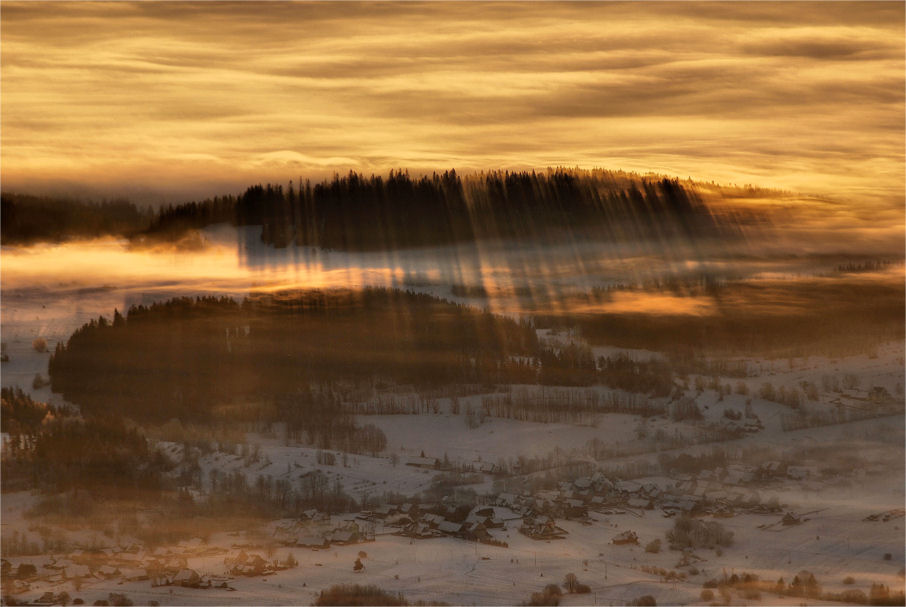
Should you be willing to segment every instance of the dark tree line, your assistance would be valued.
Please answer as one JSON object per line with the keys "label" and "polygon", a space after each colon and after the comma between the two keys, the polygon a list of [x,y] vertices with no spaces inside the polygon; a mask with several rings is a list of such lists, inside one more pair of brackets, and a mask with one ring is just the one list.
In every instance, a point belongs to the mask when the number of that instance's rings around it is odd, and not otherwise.
{"label": "dark tree line", "polygon": [[254,185],[238,196],[229,195],[164,207],[155,212],[140,209],[128,202],[87,203],[68,199],[2,194],[2,241],[10,245],[112,235],[129,237],[137,241],[177,240],[189,231],[218,223],[262,226],[261,241],[277,247],[300,245],[349,250],[386,250],[474,241],[478,238],[515,238],[535,242],[566,237],[606,239],[732,234],[735,229],[729,222],[718,220],[691,189],[674,180],[633,178],[618,173],[558,169],[544,172],[489,172],[463,177],[452,170],[414,178],[404,171],[392,171],[386,176],[366,176],[353,172],[314,184],[309,180],[279,184]]}
{"label": "dark tree line", "polygon": [[236,223],[236,197],[231,196],[216,197],[199,202],[191,202],[163,207],[156,213],[145,231],[145,235],[153,235],[158,238],[168,238],[177,239],[188,230],[204,228],[209,225],[220,223]]}
{"label": "dark tree line", "polygon": [[388,177],[375,176],[365,177],[354,172],[316,184],[255,185],[238,198],[236,220],[238,225],[263,225],[262,241],[280,248],[291,244],[340,249],[372,249],[381,250],[472,241],[478,238],[505,238],[526,239],[535,242],[567,236],[613,239],[639,236],[668,237],[672,235],[713,234],[721,233],[717,222],[696,195],[673,179],[647,180],[617,184],[608,174],[561,170],[549,172],[491,172],[462,179],[454,170],[415,179],[403,172],[390,172]]}
{"label": "dark tree line", "polygon": [[326,513],[353,511],[359,507],[355,500],[344,491],[336,478],[331,484],[329,477],[319,470],[314,470],[295,482],[270,476],[257,476],[251,484],[243,473],[236,470],[230,473],[220,473],[216,468],[211,471],[211,486],[209,498],[203,502],[195,505],[189,510],[192,514],[211,515],[251,515],[270,517],[297,516],[301,512],[312,507]]}
{"label": "dark tree line", "polygon": [[512,355],[533,355],[538,347],[534,330],[528,325],[421,294],[368,288],[362,291],[285,293],[249,296],[240,303],[228,298],[184,298],[133,308],[124,316],[115,311],[112,322],[102,318],[84,325],[57,348],[48,365],[52,388],[89,412],[115,411],[138,420],[162,422],[175,417],[185,421],[209,421],[221,412],[214,406],[232,403],[276,401],[288,419],[295,417],[328,429],[342,422],[325,392],[316,389],[340,381],[366,383],[377,379],[426,386],[454,383],[498,383],[505,380],[506,362]]}
{"label": "dark tree line", "polygon": [[122,491],[160,490],[161,474],[169,465],[149,449],[147,441],[138,429],[128,427],[119,415],[94,416],[82,419],[43,403],[34,401],[20,390],[4,388],[2,394],[3,430],[10,434],[3,465],[3,489],[30,488],[53,492],[104,487],[109,490]]}
{"label": "dark tree line", "polygon": [[482,397],[481,412],[486,416],[544,423],[562,423],[587,424],[593,422],[596,417],[602,413],[627,413],[641,415],[645,417],[663,413],[665,408],[663,404],[650,401],[646,396],[616,392],[600,395],[595,392],[581,393],[559,392],[551,394],[538,394],[531,396],[507,394]]}
{"label": "dark tree line", "polygon": [[540,383],[547,385],[560,385],[585,386],[596,383],[597,376],[595,360],[589,347],[571,343],[557,350],[548,348],[541,351],[540,356],[541,368]]}
{"label": "dark tree line", "polygon": [[150,211],[141,210],[125,200],[94,203],[62,198],[42,197],[4,193],[0,197],[0,238],[3,244],[28,244],[40,241],[58,242],[79,238],[94,238],[102,236],[130,236],[146,229],[151,219]]}
{"label": "dark tree line", "polygon": [[619,354],[613,357],[598,357],[599,378],[602,383],[611,387],[637,393],[648,393],[656,397],[669,396],[674,387],[673,378],[674,374],[670,363],[665,360],[654,358],[647,360],[636,360],[624,354]]}
{"label": "dark tree line", "polygon": [[295,244],[340,249],[395,249],[430,244],[443,244],[469,240],[475,237],[461,179],[452,171],[412,180],[407,173],[391,171],[388,177],[372,176],[367,178],[354,172],[313,185],[307,182],[296,189],[291,183],[285,190],[281,185],[251,186],[238,200],[236,207],[236,220],[239,225],[263,225],[262,241],[280,247]]}

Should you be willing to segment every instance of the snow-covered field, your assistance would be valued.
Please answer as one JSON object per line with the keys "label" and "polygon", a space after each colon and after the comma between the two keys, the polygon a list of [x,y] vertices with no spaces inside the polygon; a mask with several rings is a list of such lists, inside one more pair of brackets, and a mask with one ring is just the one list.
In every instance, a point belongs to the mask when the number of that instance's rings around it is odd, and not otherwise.
{"label": "snow-covered field", "polygon": [[[253,486],[257,478],[280,480],[295,488],[316,471],[355,500],[379,501],[386,495],[423,504],[437,477],[456,468],[469,473],[466,486],[484,506],[502,499],[520,515],[486,531],[498,545],[466,540],[433,524],[425,539],[393,534],[406,528],[372,512],[299,514],[299,520],[259,521],[241,533],[186,531],[183,541],[149,547],[128,532],[28,515],[43,496],[20,492],[2,494],[3,558],[14,573],[23,564],[35,564],[37,574],[17,579],[4,573],[3,593],[28,602],[64,592],[89,604],[121,592],[138,604],[181,605],[311,604],[321,590],[338,583],[373,584],[412,600],[494,605],[518,604],[572,572],[591,592],[562,597],[561,604],[623,605],[643,595],[653,595],[659,604],[702,603],[703,584],[723,576],[754,574],[771,587],[782,576],[788,583],[804,569],[815,575],[825,593],[857,589],[868,595],[872,584],[884,584],[896,593],[904,588],[904,343],[893,341],[869,353],[838,358],[746,359],[747,377],[717,377],[733,391],[723,394],[709,385],[713,378],[689,376],[686,394],[701,411],[702,419],[675,421],[667,398],[658,399],[666,413],[645,418],[629,413],[599,412],[585,416],[582,423],[542,423],[479,415],[483,399],[502,397],[498,391],[449,398],[433,396],[437,408],[418,414],[356,415],[357,424],[375,424],[388,438],[385,450],[372,455],[332,452],[334,463],[327,463],[317,448],[287,441],[279,427],[246,435],[245,445],[186,454],[184,445],[160,439],[154,446],[175,464],[174,479],[190,459],[198,464],[200,483],[190,491],[202,503],[215,478],[237,473]],[[139,279],[117,287],[70,285],[39,286],[42,276],[13,286],[4,266],[2,337],[10,361],[2,364],[2,386],[19,386],[39,401],[63,402],[46,387],[32,387],[35,375],[46,376],[49,354],[35,351],[32,340],[43,337],[51,349],[85,321],[135,303],[206,291],[201,283],[167,284],[156,276],[173,268],[144,269]],[[734,532],[732,546],[671,551],[667,537],[681,511]],[[323,548],[289,545],[277,529],[304,521],[306,534],[322,537],[358,524],[366,541]],[[421,284],[418,288],[446,296],[448,276],[433,276],[426,264],[410,274],[383,271],[395,261],[375,258],[366,269],[390,276],[390,284]],[[240,274],[204,283],[214,292],[240,293],[258,272],[286,261],[257,259],[251,251]],[[518,530],[540,516],[539,502],[557,503],[551,523],[563,531],[564,539],[533,539]],[[232,563],[242,553],[282,562],[290,552],[299,564],[278,571],[269,565],[257,575],[235,574]],[[155,584],[147,573],[155,564],[198,575],[204,588]],[[761,395],[765,382],[777,390],[815,390],[798,411]],[[692,471],[666,470],[663,463],[717,451],[727,460]],[[801,604],[805,598],[731,591],[732,604]],[[661,355],[644,350],[596,346],[594,356],[624,355],[642,361]],[[316,262],[333,273],[361,262],[338,255]],[[452,525],[453,497],[430,504],[441,520]],[[552,387],[512,386],[509,393],[527,398]],[[567,343],[575,337],[544,330],[538,336],[550,343]],[[639,544],[617,545],[611,540],[628,530],[637,534]],[[606,397],[616,391],[598,386],[571,390]],[[477,274],[503,270],[481,266],[488,258],[472,259]],[[533,458],[546,462],[527,474],[519,468]],[[532,280],[549,280],[556,272],[546,266]],[[352,569],[360,551],[367,552],[361,571]],[[663,543],[659,553],[644,550],[656,538]]]}
{"label": "snow-covered field", "polygon": [[[13,563],[32,562],[47,576],[16,598],[36,598],[45,593],[65,591],[90,603],[113,592],[126,594],[140,605],[156,599],[161,605],[198,604],[310,604],[320,590],[337,583],[375,584],[386,590],[404,593],[409,600],[441,600],[454,604],[517,604],[548,583],[560,583],[569,572],[591,587],[590,595],[566,597],[564,604],[624,604],[645,593],[655,596],[659,604],[697,603],[703,582],[726,573],[755,573],[765,580],[790,579],[805,568],[814,574],[825,589],[844,589],[843,578],[853,576],[856,587],[865,589],[875,582],[902,588],[904,518],[866,523],[865,516],[902,503],[902,487],[891,486],[886,478],[870,478],[843,492],[834,489],[802,493],[794,507],[799,511],[817,510],[799,525],[762,530],[757,527],[778,522],[778,515],[742,515],[719,521],[735,533],[735,543],[721,554],[705,549],[695,551],[695,574],[682,581],[665,581],[662,576],[640,569],[644,566],[675,570],[682,554],[665,548],[655,555],[642,549],[651,539],[662,538],[673,522],[656,510],[636,514],[591,515],[589,524],[563,520],[559,525],[569,533],[566,540],[535,541],[511,529],[494,530],[493,536],[510,544],[505,548],[448,538],[420,540],[381,534],[372,542],[314,550],[271,545],[273,558],[283,559],[290,551],[298,562],[297,567],[258,577],[229,576],[223,561],[243,551],[265,555],[270,547],[259,535],[217,535],[207,542],[189,541],[152,552],[118,553],[110,541],[100,545],[111,562],[143,563],[153,558],[185,556],[185,566],[217,582],[226,580],[230,589],[153,586],[147,581],[124,581],[117,575],[108,580],[84,577],[78,591],[56,571],[42,568],[52,560],[50,556],[12,558]],[[14,524],[26,500],[13,496],[4,500],[4,524]],[[638,534],[641,546],[611,544],[612,537],[629,528]],[[799,604],[790,597],[764,596],[764,603]],[[352,571],[359,550],[367,551],[362,572]],[[76,558],[58,554],[54,565],[66,568]],[[884,561],[885,552],[894,556]]]}

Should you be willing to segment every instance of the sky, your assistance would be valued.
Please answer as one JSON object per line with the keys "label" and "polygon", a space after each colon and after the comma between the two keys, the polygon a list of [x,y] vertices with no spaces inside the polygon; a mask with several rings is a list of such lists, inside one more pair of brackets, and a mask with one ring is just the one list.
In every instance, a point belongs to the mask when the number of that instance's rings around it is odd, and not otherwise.
{"label": "sky", "polygon": [[0,117],[2,124],[2,188],[7,191],[121,194],[150,201],[237,192],[252,182],[325,176],[337,171],[384,172],[391,168],[477,170],[560,166],[653,172],[700,180],[773,187],[826,196],[862,208],[902,209],[904,198],[904,2],[588,3],[303,3],[3,3]]}

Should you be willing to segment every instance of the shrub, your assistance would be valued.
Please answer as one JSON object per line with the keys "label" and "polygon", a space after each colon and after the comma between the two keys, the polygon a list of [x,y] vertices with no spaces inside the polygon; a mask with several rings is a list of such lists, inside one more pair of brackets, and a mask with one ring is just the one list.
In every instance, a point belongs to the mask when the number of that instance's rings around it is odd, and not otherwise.
{"label": "shrub", "polygon": [[851,604],[864,604],[868,602],[868,598],[862,590],[854,589],[847,589],[841,593],[840,598],[844,603]]}
{"label": "shrub", "polygon": [[35,351],[42,353],[47,352],[47,343],[45,339],[41,337],[39,337],[33,340],[32,345]]}
{"label": "shrub", "polygon": [[855,583],[855,581],[853,577],[852,576],[848,576],[843,579],[843,584],[847,585],[851,585]]}
{"label": "shrub", "polygon": [[628,604],[634,607],[656,607],[657,603],[655,599],[652,595],[644,595],[639,597]]}
{"label": "shrub", "polygon": [[670,542],[672,549],[695,548],[701,547],[728,546],[732,545],[733,539],[733,531],[728,531],[719,523],[715,521],[705,522],[684,516],[677,519],[672,530],[667,533],[667,537]]}
{"label": "shrub", "polygon": [[645,547],[645,551],[648,553],[659,553],[661,548],[661,539],[655,539],[647,544]]}
{"label": "shrub", "polygon": [[560,595],[551,595],[541,592],[536,592],[531,595],[530,599],[526,604],[530,606],[551,606],[555,607],[559,605]]}
{"label": "shrub", "polygon": [[124,594],[116,593],[110,593],[108,597],[110,605],[117,607],[129,607],[134,605],[133,601]]}
{"label": "shrub", "polygon": [[19,579],[25,579],[37,575],[37,569],[34,564],[26,563],[20,563],[17,569],[16,577]]}
{"label": "shrub", "polygon": [[712,590],[708,589],[703,589],[700,595],[701,600],[704,601],[709,601],[713,600],[714,596],[714,594]]}
{"label": "shrub", "polygon": [[540,592],[533,593],[526,605],[539,606],[555,606],[559,605],[560,598],[562,594],[560,588],[557,584],[549,584]]}
{"label": "shrub", "polygon": [[408,604],[401,594],[392,594],[372,585],[341,585],[332,586],[320,593],[314,604],[318,606],[334,606],[338,605],[361,606],[365,605],[384,606],[403,606]]}

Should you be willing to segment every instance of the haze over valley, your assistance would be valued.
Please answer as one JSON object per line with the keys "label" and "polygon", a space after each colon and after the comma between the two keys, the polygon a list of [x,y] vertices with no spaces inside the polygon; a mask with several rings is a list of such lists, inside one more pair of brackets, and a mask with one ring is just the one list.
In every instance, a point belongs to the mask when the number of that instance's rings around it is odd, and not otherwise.
{"label": "haze over valley", "polygon": [[11,3],[3,5],[2,194],[0,218],[2,449],[0,557],[3,604],[186,605],[706,605],[904,605],[904,420],[904,245],[903,4],[888,3],[256,3]]}

